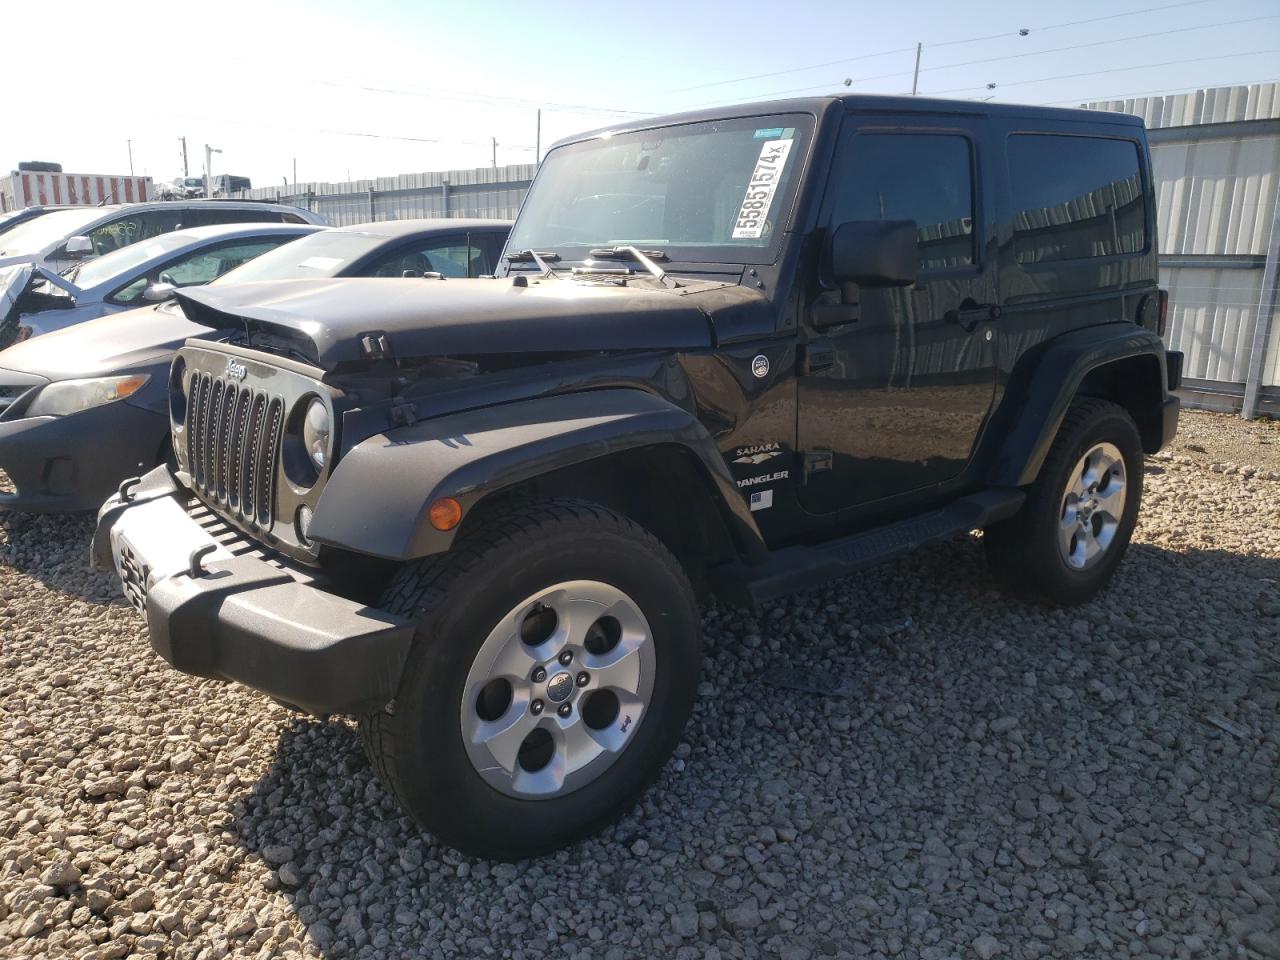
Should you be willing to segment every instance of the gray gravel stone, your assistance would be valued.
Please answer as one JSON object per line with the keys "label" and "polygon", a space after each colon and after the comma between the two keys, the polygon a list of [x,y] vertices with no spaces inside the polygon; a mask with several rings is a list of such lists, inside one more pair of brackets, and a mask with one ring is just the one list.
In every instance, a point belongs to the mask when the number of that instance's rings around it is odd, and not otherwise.
{"label": "gray gravel stone", "polygon": [[[460,857],[414,827],[370,774],[351,722],[302,718],[239,686],[186,678],[155,658],[140,622],[110,578],[84,569],[88,520],[0,514],[0,957],[156,956],[182,960],[234,957],[352,960],[470,958],[788,960],[1155,957],[1277,960],[1280,716],[1280,483],[1161,458],[1146,483],[1143,517],[1113,587],[1092,603],[1066,611],[1019,603],[1000,594],[985,571],[979,542],[966,537],[762,609],[703,608],[707,650],[699,701],[675,761],[616,825],[570,850],[523,864],[491,864]],[[1215,431],[1236,429],[1229,419],[1205,418]]]}

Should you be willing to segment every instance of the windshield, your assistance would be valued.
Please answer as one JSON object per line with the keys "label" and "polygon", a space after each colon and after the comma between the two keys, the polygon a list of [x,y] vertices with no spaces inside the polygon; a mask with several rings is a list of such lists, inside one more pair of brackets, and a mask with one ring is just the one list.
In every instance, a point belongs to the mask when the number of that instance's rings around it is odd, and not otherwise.
{"label": "windshield", "polygon": [[221,284],[306,278],[325,278],[338,276],[355,261],[385,243],[386,238],[341,231],[324,231],[309,235],[268,252],[226,274],[214,282]]}
{"label": "windshield", "polygon": [[552,150],[543,163],[507,244],[508,252],[530,249],[558,252],[563,259],[585,259],[590,248],[623,245],[658,248],[673,260],[745,262],[766,262],[772,257],[776,239],[789,211],[814,121],[806,115],[777,115],[705,122],[606,136]]}
{"label": "windshield", "polygon": [[154,259],[187,243],[189,239],[178,233],[172,233],[114,250],[65,272],[64,275],[83,290],[119,278]]}
{"label": "windshield", "polygon": [[15,255],[38,253],[67,237],[80,234],[91,224],[103,216],[104,209],[90,207],[50,212],[18,225],[0,236],[0,254]]}

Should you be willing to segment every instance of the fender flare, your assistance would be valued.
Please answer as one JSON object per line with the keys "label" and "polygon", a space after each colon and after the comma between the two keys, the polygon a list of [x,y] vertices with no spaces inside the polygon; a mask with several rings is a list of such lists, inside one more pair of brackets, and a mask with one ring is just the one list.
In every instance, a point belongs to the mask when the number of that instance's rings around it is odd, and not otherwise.
{"label": "fender flare", "polygon": [[1000,408],[1008,413],[993,433],[1002,440],[989,466],[987,482],[1000,486],[1025,486],[1035,481],[1070,404],[1089,373],[1112,362],[1150,355],[1159,366],[1160,395],[1152,398],[1152,414],[1157,417],[1168,398],[1165,347],[1159,335],[1149,330],[1126,323],[1101,325],[1071,331],[1047,341],[1031,356],[1024,357],[1011,376]]}
{"label": "fender flare", "polygon": [[679,445],[690,451],[707,471],[736,538],[750,554],[763,540],[710,434],[691,413],[659,397],[636,389],[612,388],[536,398],[465,411],[390,430],[359,442],[338,462],[317,503],[308,534],[315,542],[401,562],[446,551],[457,531],[439,531],[429,524],[428,507],[441,496],[457,498],[466,513],[487,495],[557,469],[618,452],[657,445]]}

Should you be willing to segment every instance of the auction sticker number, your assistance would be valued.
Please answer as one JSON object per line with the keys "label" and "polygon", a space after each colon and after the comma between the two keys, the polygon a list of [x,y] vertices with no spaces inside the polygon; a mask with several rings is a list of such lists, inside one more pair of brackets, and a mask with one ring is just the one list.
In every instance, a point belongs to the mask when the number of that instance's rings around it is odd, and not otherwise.
{"label": "auction sticker number", "polygon": [[757,239],[762,236],[777,187],[782,178],[793,141],[789,138],[763,142],[760,154],[745,191],[744,198],[731,235],[735,239]]}

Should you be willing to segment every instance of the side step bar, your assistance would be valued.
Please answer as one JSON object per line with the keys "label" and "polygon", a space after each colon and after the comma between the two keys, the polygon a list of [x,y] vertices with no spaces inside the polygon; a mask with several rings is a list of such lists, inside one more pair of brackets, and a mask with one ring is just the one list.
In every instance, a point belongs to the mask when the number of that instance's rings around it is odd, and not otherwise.
{"label": "side step bar", "polygon": [[924,545],[938,542],[1009,518],[1019,510],[1025,499],[1025,491],[1017,488],[1000,488],[986,490],[957,500],[943,508],[815,546],[792,546],[775,551],[759,565],[733,564],[718,571],[715,586],[722,595],[744,606],[752,606],[809,588],[867,567],[908,553]]}

